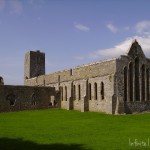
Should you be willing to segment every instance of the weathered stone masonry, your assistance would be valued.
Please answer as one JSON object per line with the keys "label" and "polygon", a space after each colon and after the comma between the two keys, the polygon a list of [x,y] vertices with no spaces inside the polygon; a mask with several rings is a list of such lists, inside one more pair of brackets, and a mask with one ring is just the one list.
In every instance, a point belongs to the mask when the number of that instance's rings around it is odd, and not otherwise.
{"label": "weathered stone masonry", "polygon": [[150,70],[150,59],[146,58],[143,52],[141,47],[135,39],[125,55],[122,55],[118,58],[108,60],[91,64],[85,65],[71,69],[61,71],[50,74],[45,75],[45,54],[38,51],[33,51],[27,52],[25,56],[24,73],[24,82],[25,86],[3,86],[3,78],[0,78],[0,111],[7,111],[18,110],[31,109],[48,108],[53,106],[58,107],[69,110],[89,111],[104,112],[111,114],[137,113],[139,112],[150,111]]}
{"label": "weathered stone masonry", "polygon": [[1,85],[0,88],[0,112],[9,111],[16,111],[34,109],[44,109],[53,107],[54,104],[51,103],[52,98],[54,97],[56,92],[55,93],[55,88],[49,87],[38,87],[20,86],[15,86],[5,85]]}
{"label": "weathered stone masonry", "polygon": [[125,113],[132,113],[146,111],[150,111],[150,107],[149,98],[150,100],[149,91],[149,77],[150,59],[146,58],[140,46],[136,40],[132,44],[127,54],[119,57],[121,58],[107,60],[105,61],[95,63],[82,66],[67,70],[61,71],[54,73],[46,75],[44,74],[40,76],[35,76],[34,78],[25,80],[25,84],[31,86],[50,86],[55,88],[60,91],[61,108],[71,110],[71,109],[83,111],[93,111],[104,112],[112,114]]}
{"label": "weathered stone masonry", "polygon": [[[26,80],[26,85],[33,86],[37,85],[44,86],[49,86],[57,88],[55,89],[61,91],[61,107],[65,109],[72,109],[84,111],[102,111],[106,112],[111,113],[112,110],[111,105],[111,101],[109,102],[106,101],[111,98],[113,95],[113,77],[115,73],[115,65],[114,65],[116,60],[115,59],[113,60],[109,60],[104,62],[100,62],[93,64],[63,71],[47,75],[45,75]],[[110,91],[108,92],[105,91]]]}
{"label": "weathered stone masonry", "polygon": [[124,112],[127,113],[139,112],[148,111],[150,110],[150,106],[149,83],[149,73],[150,63],[150,59],[146,58],[140,46],[137,41],[134,41],[130,48],[127,56],[121,56],[121,58],[117,60],[117,70],[116,74],[117,74],[118,85],[117,89],[119,97],[123,100],[124,106]]}

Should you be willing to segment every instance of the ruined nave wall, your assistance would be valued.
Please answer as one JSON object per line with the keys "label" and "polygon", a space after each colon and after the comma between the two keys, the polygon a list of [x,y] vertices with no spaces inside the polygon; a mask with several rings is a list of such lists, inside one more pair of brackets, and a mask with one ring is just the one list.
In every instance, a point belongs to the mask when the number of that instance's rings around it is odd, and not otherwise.
{"label": "ruined nave wall", "polygon": [[57,72],[50,74],[44,75],[29,79],[26,80],[25,85],[32,86],[38,85],[39,86],[46,86],[58,83],[60,83],[68,81],[72,81],[76,80],[87,79],[96,77],[101,76],[105,76],[110,75],[115,73],[116,69],[116,59],[110,59],[112,60],[108,60],[91,64],[86,65],[74,68],[75,69],[70,69]]}
{"label": "ruined nave wall", "polygon": [[22,86],[16,86],[4,85],[0,85],[0,112],[9,111],[17,111],[33,109],[45,109],[50,107],[51,98],[55,96],[56,94],[55,88],[47,87],[40,87]]}

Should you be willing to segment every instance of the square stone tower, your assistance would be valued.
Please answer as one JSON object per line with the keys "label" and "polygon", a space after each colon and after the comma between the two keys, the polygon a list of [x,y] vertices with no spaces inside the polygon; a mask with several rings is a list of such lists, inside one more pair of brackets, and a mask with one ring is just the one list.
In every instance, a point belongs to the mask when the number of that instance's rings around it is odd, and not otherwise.
{"label": "square stone tower", "polygon": [[36,51],[30,51],[25,54],[24,69],[24,82],[27,79],[33,78],[41,75],[45,75],[45,53],[41,52],[38,50]]}

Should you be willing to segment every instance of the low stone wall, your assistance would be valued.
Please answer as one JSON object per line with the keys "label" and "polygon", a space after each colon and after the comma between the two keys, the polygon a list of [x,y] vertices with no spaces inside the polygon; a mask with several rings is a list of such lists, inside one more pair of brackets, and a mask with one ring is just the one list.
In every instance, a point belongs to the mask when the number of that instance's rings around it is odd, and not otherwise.
{"label": "low stone wall", "polygon": [[57,106],[58,105],[55,99],[54,98],[56,94],[55,89],[56,88],[48,87],[38,87],[20,86],[15,86],[5,85],[1,85],[0,88],[0,112],[11,111],[17,111],[35,109],[46,109],[55,105]]}
{"label": "low stone wall", "polygon": [[141,101],[137,101],[133,102],[124,102],[125,113],[130,114],[134,113],[138,113],[146,111],[150,111],[150,101],[145,101],[139,102]]}

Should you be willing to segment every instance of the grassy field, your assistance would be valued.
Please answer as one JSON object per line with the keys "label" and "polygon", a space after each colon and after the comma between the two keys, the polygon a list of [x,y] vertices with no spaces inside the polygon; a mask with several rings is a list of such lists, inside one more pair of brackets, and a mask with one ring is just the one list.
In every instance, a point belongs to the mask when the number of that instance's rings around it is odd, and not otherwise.
{"label": "grassy field", "polygon": [[[123,115],[117,115],[117,116],[91,112],[82,113],[77,111],[71,111],[55,109],[48,110],[30,111],[14,112],[4,113],[0,113],[0,150],[109,150],[146,149],[150,149],[150,145],[148,143],[148,139],[150,139],[150,114]],[[140,145],[142,146],[132,145],[131,147],[129,140],[132,142],[136,140],[139,143],[144,141],[147,145]]]}

